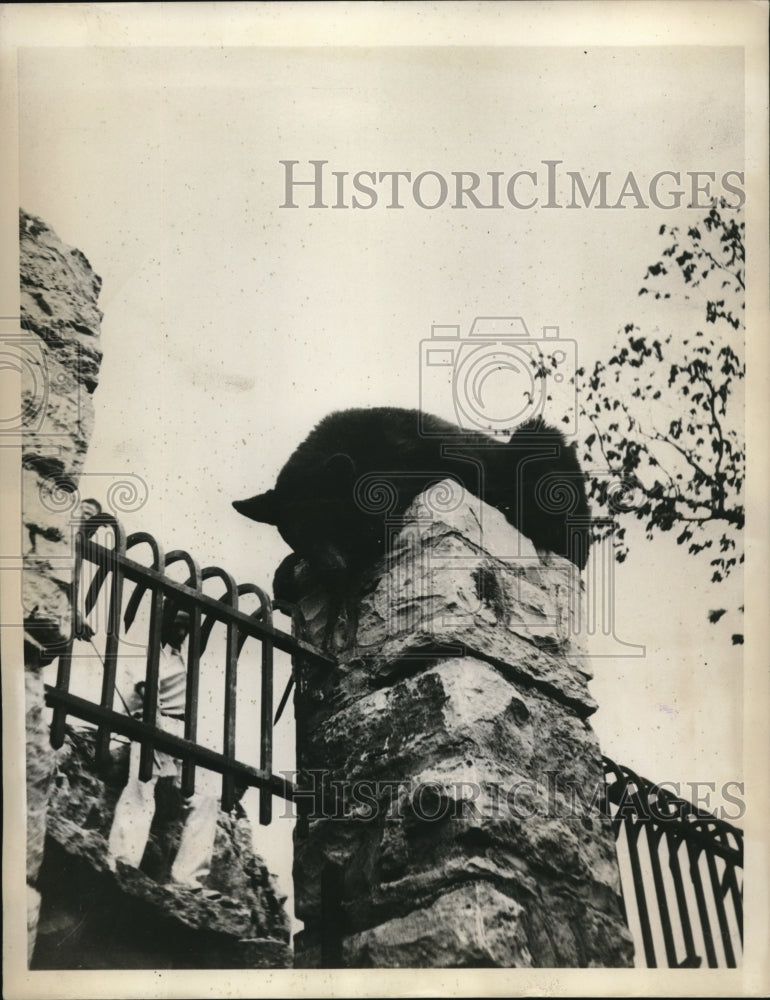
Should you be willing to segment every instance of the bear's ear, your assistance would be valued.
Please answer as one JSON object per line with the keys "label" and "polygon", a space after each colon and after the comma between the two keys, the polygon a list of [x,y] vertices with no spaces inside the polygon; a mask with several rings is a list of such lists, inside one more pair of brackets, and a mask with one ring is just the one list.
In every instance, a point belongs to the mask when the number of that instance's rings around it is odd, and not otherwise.
{"label": "bear's ear", "polygon": [[270,490],[264,493],[245,500],[232,501],[232,505],[238,512],[255,521],[272,525],[277,525],[278,509],[274,490]]}
{"label": "bear's ear", "polygon": [[355,464],[350,455],[343,453],[336,453],[328,458],[324,463],[324,472],[329,483],[334,485],[346,487],[352,484],[356,475],[356,469]]}

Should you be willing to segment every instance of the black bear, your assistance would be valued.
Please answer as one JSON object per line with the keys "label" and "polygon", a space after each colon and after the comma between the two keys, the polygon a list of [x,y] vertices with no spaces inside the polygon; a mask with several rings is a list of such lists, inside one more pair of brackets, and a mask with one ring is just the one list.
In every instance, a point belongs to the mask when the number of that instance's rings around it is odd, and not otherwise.
{"label": "black bear", "polygon": [[[382,407],[339,411],[324,418],[294,452],[279,473],[275,488],[246,500],[232,502],[236,510],[254,520],[275,525],[288,545],[320,576],[341,586],[347,576],[363,569],[385,553],[387,520],[391,527],[418,494],[441,479],[454,478],[470,492],[499,509],[537,547],[566,557],[582,570],[587,561],[590,536],[585,482],[575,451],[558,431],[535,419],[519,427],[508,442],[493,439],[481,433],[465,431],[441,419],[414,410]],[[292,598],[284,590],[293,565],[278,571],[276,597]]]}

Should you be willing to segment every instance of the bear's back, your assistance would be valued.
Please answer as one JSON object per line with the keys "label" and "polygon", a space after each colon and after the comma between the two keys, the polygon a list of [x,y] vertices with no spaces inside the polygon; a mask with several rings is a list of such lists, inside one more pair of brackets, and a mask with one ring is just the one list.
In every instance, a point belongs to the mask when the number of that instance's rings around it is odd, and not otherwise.
{"label": "bear's back", "polygon": [[309,477],[335,454],[342,454],[350,458],[358,476],[371,472],[435,472],[447,466],[444,446],[448,444],[472,453],[477,447],[485,451],[496,446],[493,440],[479,433],[461,431],[457,426],[438,417],[412,409],[389,407],[349,409],[333,413],[322,420],[295,451],[279,475],[277,485],[279,491],[296,488],[301,481]]}

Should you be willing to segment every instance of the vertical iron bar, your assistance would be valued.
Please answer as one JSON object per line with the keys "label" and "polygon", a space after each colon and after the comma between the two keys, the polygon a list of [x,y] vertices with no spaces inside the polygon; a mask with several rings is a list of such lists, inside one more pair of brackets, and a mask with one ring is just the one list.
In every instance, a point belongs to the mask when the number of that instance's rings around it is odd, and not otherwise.
{"label": "vertical iron bar", "polygon": [[675,893],[685,947],[686,959],[693,959],[697,958],[682,874],[678,854],[681,843],[673,834],[667,837],[668,843],[669,867],[674,883]]}
{"label": "vertical iron bar", "polygon": [[[296,770],[296,787],[306,793],[298,795],[296,816],[300,827],[307,822],[307,817],[313,812],[313,805],[308,796],[302,786],[305,780],[304,773],[304,765],[303,742],[307,732],[306,722],[307,708],[307,682],[302,655],[298,652],[292,652],[291,665],[294,680],[295,752]],[[304,620],[299,609],[295,608],[292,614],[292,633],[295,639],[304,634]]]}
{"label": "vertical iron bar", "polygon": [[[721,885],[722,899],[726,897],[729,889],[738,928],[741,946],[743,948],[743,923],[742,894],[737,882],[736,873],[736,865],[726,853],[725,859],[725,870],[723,874]],[[730,853],[735,852],[739,858],[738,865],[742,867],[743,854],[742,835],[736,831],[732,834],[736,842],[736,846],[731,845],[728,833],[727,833],[724,826],[718,835],[718,842]]]}
{"label": "vertical iron bar", "polygon": [[741,892],[737,882],[735,865],[730,862],[726,862],[726,868],[723,880],[723,891],[725,895],[729,889],[740,937],[741,945],[743,947],[743,921],[742,898]]}
{"label": "vertical iron bar", "polygon": [[[229,619],[227,625],[227,633],[225,681],[224,726],[224,755],[232,760],[235,756],[236,712],[237,654],[237,626]],[[221,805],[224,812],[232,810],[235,800],[234,778],[231,773],[227,772],[222,775],[222,800]]]}
{"label": "vertical iron bar", "polygon": [[[200,607],[197,603],[192,606],[190,629],[188,635],[188,653],[184,729],[185,739],[196,743],[197,735],[200,662],[201,623],[200,618]],[[186,797],[193,796],[195,789],[195,778],[196,766],[193,760],[185,758],[182,765],[182,794]]]}
{"label": "vertical iron bar", "polygon": [[[196,742],[198,716],[197,712],[199,697],[199,669],[202,643],[201,626],[201,610],[198,602],[193,602],[192,607],[188,609],[190,620],[187,641],[187,663],[185,688],[184,733],[185,738],[192,742]],[[200,569],[196,561],[184,550],[176,549],[166,554],[162,561],[165,570],[175,563],[183,561],[190,573],[185,584],[199,591],[202,583]],[[183,755],[182,762],[181,791],[185,798],[193,796],[195,788],[196,764],[192,760]],[[161,558],[159,550],[156,558],[160,564]]]}
{"label": "vertical iron bar", "polygon": [[[71,620],[70,635],[59,657],[57,668],[56,688],[68,693],[71,676],[71,667],[72,651],[75,634],[76,619],[79,612],[79,584],[82,568],[83,533],[79,530],[75,535],[75,544],[74,561],[70,591],[70,606]],[[50,731],[50,742],[53,749],[59,749],[63,745],[66,728],[67,711],[65,707],[57,705],[53,710],[52,721]]]}
{"label": "vertical iron bar", "polygon": [[[268,638],[261,641],[262,653],[261,696],[261,726],[260,768],[268,773],[272,773],[273,759],[273,644]],[[259,794],[259,821],[261,825],[268,825],[272,818],[272,794],[268,788],[261,788]],[[264,620],[266,625],[272,627],[272,616],[269,606],[265,608]]]}
{"label": "vertical iron bar", "polygon": [[[163,594],[160,588],[153,585],[149,628],[147,660],[143,706],[143,721],[153,727],[157,726],[160,651],[163,623]],[[139,779],[146,782],[152,777],[153,767],[154,748],[151,737],[142,741],[140,758]]]}
{"label": "vertical iron bar", "polygon": [[676,951],[665,888],[660,864],[659,851],[662,840],[662,831],[655,829],[650,821],[645,822],[648,847],[655,891],[659,910],[660,923],[663,935],[667,961],[669,967],[677,967]]}
{"label": "vertical iron bar", "polygon": [[[123,585],[123,574],[118,557],[119,553],[120,538],[116,536],[111,557],[110,578],[110,591],[101,699],[101,707],[111,710],[113,706],[117,665]],[[110,730],[109,724],[105,723],[99,726],[97,735],[96,750],[96,762],[103,765],[109,760]]]}
{"label": "vertical iron bar", "polygon": [[720,878],[717,870],[714,856],[712,851],[706,847],[705,851],[716,912],[724,949],[726,963],[728,968],[737,968],[732,944],[729,926],[722,896]]}
{"label": "vertical iron bar", "polygon": [[642,820],[635,822],[625,818],[626,839],[628,846],[636,900],[645,954],[646,963],[648,968],[656,968],[657,966],[645,893],[643,878],[637,845],[637,839],[641,828]]}
{"label": "vertical iron bar", "polygon": [[718,965],[703,887],[700,874],[698,862],[700,850],[698,846],[687,842],[691,878],[696,898],[697,905],[707,956],[708,966],[717,969]]}
{"label": "vertical iron bar", "polygon": [[[605,797],[601,807],[608,818],[615,842],[616,859],[619,861],[620,854],[619,845],[621,838],[621,833],[624,829],[624,823],[618,811],[613,816],[610,804],[610,786],[608,782],[605,788]],[[626,926],[629,926],[629,904],[626,891],[623,884],[623,880],[621,877],[619,887],[624,919]]]}

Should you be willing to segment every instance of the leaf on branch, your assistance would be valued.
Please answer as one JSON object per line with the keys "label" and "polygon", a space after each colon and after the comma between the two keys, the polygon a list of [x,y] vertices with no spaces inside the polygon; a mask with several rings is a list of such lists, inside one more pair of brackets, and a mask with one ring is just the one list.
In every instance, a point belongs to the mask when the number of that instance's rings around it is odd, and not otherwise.
{"label": "leaf on branch", "polygon": [[[702,329],[678,330],[650,341],[633,322],[625,324],[607,364],[595,363],[581,410],[595,426],[583,444],[587,459],[601,445],[603,457],[611,468],[628,473],[644,469],[656,479],[638,490],[641,502],[618,510],[621,520],[629,514],[643,522],[647,538],[675,528],[676,541],[694,556],[717,544],[704,533],[709,522],[722,522],[730,544],[720,543],[723,557],[710,562],[715,583],[725,579],[739,562],[735,538],[743,523],[742,509],[737,504],[743,483],[744,453],[736,430],[727,422],[733,408],[733,381],[743,378],[742,341],[722,342],[741,325],[743,306],[743,227],[712,207],[706,218],[686,229],[687,241],[680,246],[678,227],[660,224],[659,235],[668,237],[660,259],[648,267],[638,294],[652,294],[659,300],[671,298],[670,290],[690,307],[699,304]],[[651,413],[658,414],[661,402],[671,409],[661,423],[670,425],[666,435],[651,423]],[[612,503],[611,497],[592,483],[589,493],[604,506]],[[628,548],[613,542],[617,561],[626,559]],[[710,297],[703,289],[717,287],[721,281],[725,290]],[[670,271],[666,259],[674,261],[677,267]],[[654,454],[647,442],[656,442]]]}

